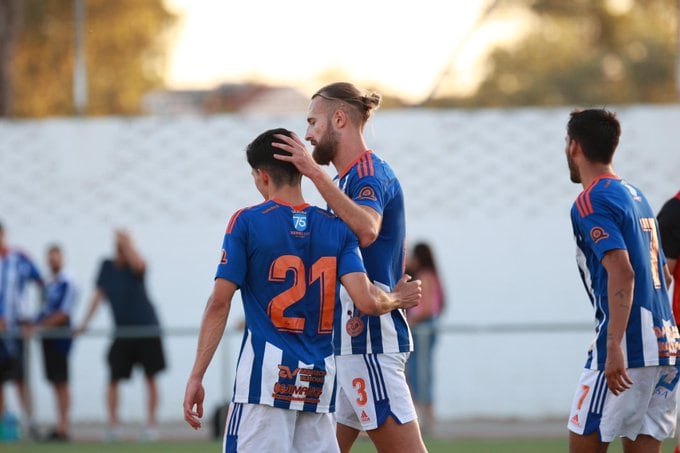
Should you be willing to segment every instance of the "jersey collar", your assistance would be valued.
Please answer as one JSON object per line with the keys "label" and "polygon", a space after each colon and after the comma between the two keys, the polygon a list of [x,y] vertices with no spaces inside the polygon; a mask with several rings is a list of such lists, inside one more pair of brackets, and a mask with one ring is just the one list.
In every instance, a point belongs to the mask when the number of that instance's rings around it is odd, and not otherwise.
{"label": "jersey collar", "polygon": [[586,190],[586,191],[593,187],[599,182],[604,179],[610,179],[619,180],[623,179],[619,176],[615,174],[611,173],[605,173],[603,174],[598,176],[591,182]]}
{"label": "jersey collar", "polygon": [[364,152],[355,159],[348,165],[347,165],[343,171],[338,174],[338,179],[341,179],[365,156],[372,153],[372,150],[369,149]]}
{"label": "jersey collar", "polygon": [[269,200],[277,204],[289,207],[295,211],[297,212],[301,212],[311,206],[310,204],[306,203],[304,203],[300,205],[295,206],[290,203],[283,201],[279,199],[273,199]]}

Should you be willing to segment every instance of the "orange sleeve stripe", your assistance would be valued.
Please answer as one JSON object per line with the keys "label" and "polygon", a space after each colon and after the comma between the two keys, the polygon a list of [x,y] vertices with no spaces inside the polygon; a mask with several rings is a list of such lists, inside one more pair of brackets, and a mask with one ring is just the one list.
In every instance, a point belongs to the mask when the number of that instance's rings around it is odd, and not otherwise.
{"label": "orange sleeve stripe", "polygon": [[240,209],[233,215],[228,224],[228,226],[226,230],[226,234],[231,234],[237,219],[244,210],[245,209]]}

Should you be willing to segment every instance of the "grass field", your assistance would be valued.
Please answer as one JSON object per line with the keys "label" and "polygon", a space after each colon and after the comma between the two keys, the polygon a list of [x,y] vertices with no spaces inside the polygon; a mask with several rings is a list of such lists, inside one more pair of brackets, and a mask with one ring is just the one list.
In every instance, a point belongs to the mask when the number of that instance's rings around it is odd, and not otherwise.
{"label": "grass field", "polygon": [[[150,444],[126,443],[105,444],[99,443],[43,444],[31,443],[1,444],[0,449],[3,453],[186,453],[214,453],[222,451],[219,442],[198,441],[196,442],[178,442],[168,443],[162,442]],[[426,443],[430,453],[559,453],[567,452],[567,440],[514,440],[431,440]],[[370,453],[376,451],[368,441],[358,441],[353,449],[353,453]],[[609,452],[614,453],[623,452],[620,443],[616,442],[611,445]],[[663,453],[672,453],[674,444],[671,440],[664,444]]]}

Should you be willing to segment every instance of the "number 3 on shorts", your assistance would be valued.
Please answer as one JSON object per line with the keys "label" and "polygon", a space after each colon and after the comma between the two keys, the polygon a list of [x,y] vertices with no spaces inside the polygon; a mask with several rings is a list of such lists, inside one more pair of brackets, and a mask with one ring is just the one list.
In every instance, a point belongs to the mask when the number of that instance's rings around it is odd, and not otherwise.
{"label": "number 3 on shorts", "polygon": [[365,383],[364,379],[360,378],[355,378],[352,382],[352,386],[357,392],[359,397],[356,399],[358,406],[365,406],[368,400],[366,392]]}

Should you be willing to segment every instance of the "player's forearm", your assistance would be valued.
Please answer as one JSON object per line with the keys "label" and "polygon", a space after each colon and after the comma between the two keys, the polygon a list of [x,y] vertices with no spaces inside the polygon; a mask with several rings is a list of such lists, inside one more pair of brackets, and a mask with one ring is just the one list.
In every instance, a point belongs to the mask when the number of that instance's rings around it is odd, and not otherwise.
{"label": "player's forearm", "polygon": [[378,237],[380,225],[376,225],[376,221],[364,208],[357,204],[338,188],[335,184],[325,172],[321,171],[310,178],[323,198],[336,215],[345,222],[352,232],[357,236],[361,247],[366,247],[373,243]]}
{"label": "player's forearm", "polygon": [[193,378],[202,379],[212,359],[222,337],[226,326],[230,307],[230,302],[218,301],[212,295],[206,306],[201,325],[199,336],[195,362],[190,377]]}
{"label": "player's forearm", "polygon": [[626,329],[633,301],[634,283],[634,273],[630,272],[620,272],[616,273],[609,273],[608,280],[608,287],[609,319],[607,334],[607,346],[612,347],[614,346],[619,347],[625,334]]}

